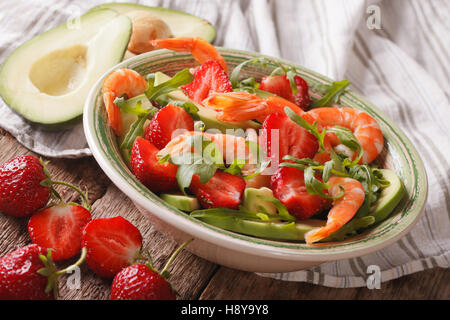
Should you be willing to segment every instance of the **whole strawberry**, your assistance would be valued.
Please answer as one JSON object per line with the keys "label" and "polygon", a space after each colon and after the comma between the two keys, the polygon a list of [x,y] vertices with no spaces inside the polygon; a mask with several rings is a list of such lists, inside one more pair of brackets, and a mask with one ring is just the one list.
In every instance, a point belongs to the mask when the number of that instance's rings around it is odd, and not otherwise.
{"label": "whole strawberry", "polygon": [[50,188],[41,184],[41,182],[47,179],[43,166],[38,158],[29,155],[27,156],[21,156],[14,158],[0,166],[0,211],[13,216],[20,217],[27,217],[46,205],[49,199],[50,193]]}
{"label": "whole strawberry", "polygon": [[121,270],[115,277],[113,281],[111,293],[111,300],[176,300],[176,295],[171,286],[165,278],[145,264],[135,264]]}
{"label": "whole strawberry", "polygon": [[31,244],[18,249],[6,255],[0,259],[0,300],[48,300],[56,297],[58,289],[58,276],[67,272],[83,262],[86,254],[86,250],[83,250],[80,259],[74,264],[62,270],[57,270],[51,257],[51,251],[35,244]]}
{"label": "whole strawberry", "polygon": [[46,255],[47,250],[35,244],[31,244],[10,253],[0,259],[0,300],[35,300],[52,299],[52,295],[45,292],[47,281],[47,277],[39,274],[37,271],[45,267],[39,255]]}
{"label": "whole strawberry", "polygon": [[171,263],[175,258],[193,239],[190,239],[182,244],[171,256],[161,272],[157,271],[151,264],[151,258],[149,255],[147,264],[134,264],[123,269],[115,276],[112,286],[110,300],[176,300],[176,294],[168,280],[170,276],[168,269]]}

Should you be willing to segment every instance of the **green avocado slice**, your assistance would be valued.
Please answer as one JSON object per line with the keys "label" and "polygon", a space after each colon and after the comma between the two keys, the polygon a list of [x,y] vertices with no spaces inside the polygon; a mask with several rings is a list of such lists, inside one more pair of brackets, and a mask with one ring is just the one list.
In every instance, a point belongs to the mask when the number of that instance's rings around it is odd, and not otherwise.
{"label": "green avocado slice", "polygon": [[387,169],[380,169],[384,179],[390,182],[389,186],[388,186],[382,190],[380,196],[375,204],[371,207],[369,215],[373,216],[375,219],[375,223],[379,222],[387,218],[403,198],[406,192],[405,188],[402,182],[395,172],[391,170]]}
{"label": "green avocado slice", "polygon": [[0,68],[0,95],[10,107],[29,121],[57,128],[59,124],[71,123],[82,114],[85,100],[94,83],[109,69],[122,60],[131,34],[132,26],[129,18],[109,9],[104,9],[89,12],[70,23],[66,23],[45,32],[26,42],[12,52]]}
{"label": "green avocado slice", "polygon": [[241,219],[237,219],[232,216],[205,216],[197,218],[207,223],[223,229],[251,236],[268,239],[276,240],[299,241],[304,241],[306,233],[316,228],[323,227],[327,221],[323,220],[310,219],[295,223],[295,222],[288,223],[278,222],[263,222]]}
{"label": "green avocado slice", "polygon": [[181,11],[159,7],[153,7],[131,3],[105,3],[91,8],[90,11],[107,8],[117,11],[120,15],[126,15],[131,12],[141,10],[150,12],[163,21],[169,26],[175,38],[176,37],[200,37],[210,42],[212,42],[216,36],[216,29],[207,21],[199,17]]}
{"label": "green avocado slice", "polygon": [[160,196],[162,200],[163,200],[172,205],[178,209],[189,212],[199,209],[200,209],[200,205],[196,197],[187,196],[183,195],[171,194],[161,194]]}

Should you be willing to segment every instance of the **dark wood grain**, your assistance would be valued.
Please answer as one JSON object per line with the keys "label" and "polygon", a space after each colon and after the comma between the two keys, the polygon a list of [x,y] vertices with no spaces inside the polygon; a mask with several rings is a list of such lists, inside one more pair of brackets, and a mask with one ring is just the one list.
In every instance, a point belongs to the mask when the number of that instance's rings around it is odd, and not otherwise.
{"label": "dark wood grain", "polygon": [[[287,282],[261,277],[256,274],[234,270],[216,265],[184,251],[178,256],[171,268],[171,282],[180,295],[180,299],[450,299],[450,273],[443,269],[434,269],[410,275],[382,284],[381,290],[371,290],[364,288],[336,289],[317,286],[305,283]],[[161,268],[176,247],[175,243],[158,232],[136,208],[130,200],[114,186],[101,170],[93,158],[76,159],[52,159],[48,167],[54,179],[66,181],[89,189],[89,201],[93,205],[92,214],[94,219],[121,215],[138,227],[144,237],[144,246],[150,249],[156,267]],[[84,264],[81,268],[81,286],[79,290],[69,289],[66,283],[67,276],[63,276],[60,283],[60,299],[109,299],[111,279],[102,279],[97,276]],[[30,243],[27,230],[28,219],[20,219],[0,214],[0,257],[17,248]],[[18,155],[33,154],[22,146],[4,130],[0,129],[0,164]],[[77,200],[78,196],[72,191],[62,188],[58,188],[67,200]]]}

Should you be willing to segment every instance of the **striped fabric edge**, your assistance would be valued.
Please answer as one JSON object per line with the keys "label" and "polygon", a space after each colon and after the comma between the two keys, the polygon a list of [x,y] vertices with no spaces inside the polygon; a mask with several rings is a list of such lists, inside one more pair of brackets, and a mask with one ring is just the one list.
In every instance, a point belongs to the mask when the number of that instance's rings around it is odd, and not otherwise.
{"label": "striped fabric edge", "polygon": [[[335,276],[323,273],[319,271],[307,270],[300,271],[287,273],[256,273],[257,275],[283,281],[288,281],[303,282],[333,288],[348,288],[367,287],[367,279],[371,275],[367,273],[367,277],[359,276]],[[445,268],[449,268],[450,252],[447,252],[442,255],[428,257],[411,261],[395,267],[381,271],[381,283],[383,283],[408,275],[436,267]]]}

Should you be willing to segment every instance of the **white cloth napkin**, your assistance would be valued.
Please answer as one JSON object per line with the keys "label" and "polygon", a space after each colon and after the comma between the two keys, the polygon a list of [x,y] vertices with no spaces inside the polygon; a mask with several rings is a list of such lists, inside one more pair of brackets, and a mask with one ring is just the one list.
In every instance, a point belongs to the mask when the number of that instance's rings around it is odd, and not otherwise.
{"label": "white cloth napkin", "polygon": [[[352,88],[366,97],[396,121],[416,146],[426,166],[430,188],[424,215],[410,233],[394,244],[375,253],[357,258],[328,263],[305,271],[262,275],[289,281],[303,281],[333,287],[351,287],[366,286],[367,266],[374,265],[380,266],[382,282],[434,267],[448,268],[450,264],[450,129],[449,87],[450,61],[449,52],[450,12],[447,0],[426,1],[412,0],[384,1],[338,0],[251,0],[247,1],[219,0],[185,0],[163,1],[140,1],[148,5],[169,7],[189,12],[209,20],[217,29],[216,45],[232,48],[256,51],[295,62],[337,80],[348,79],[352,82]],[[75,13],[81,13],[102,1],[6,1],[0,2],[0,62],[20,43],[49,28],[65,21]],[[64,133],[48,133],[33,129],[5,106],[0,104],[0,126],[12,133],[19,141],[32,150],[48,156],[75,157],[89,154],[80,126]]]}

